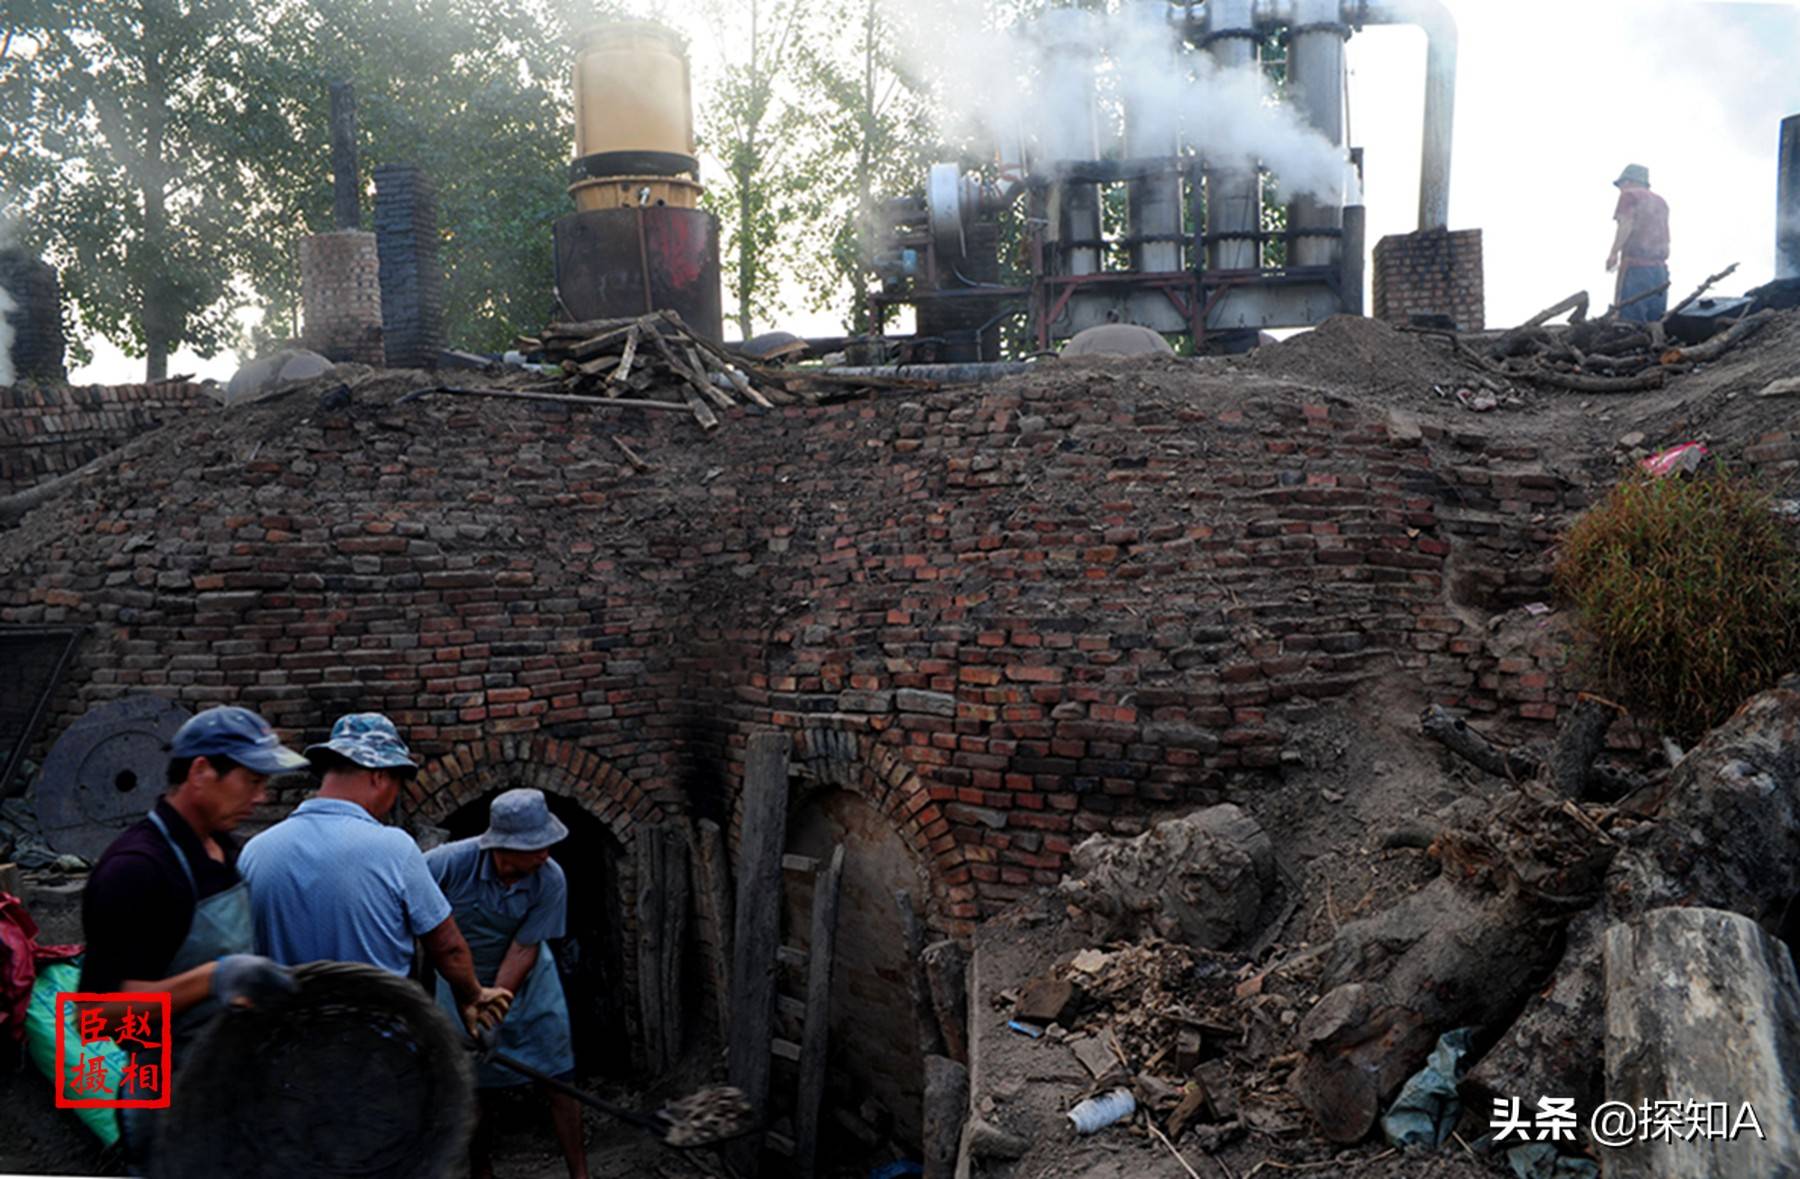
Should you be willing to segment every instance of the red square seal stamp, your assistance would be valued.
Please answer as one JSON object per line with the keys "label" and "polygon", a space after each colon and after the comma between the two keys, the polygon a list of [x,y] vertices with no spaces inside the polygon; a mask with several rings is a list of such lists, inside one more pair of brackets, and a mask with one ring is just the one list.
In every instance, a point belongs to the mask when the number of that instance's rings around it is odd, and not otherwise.
{"label": "red square seal stamp", "polygon": [[60,1108],[164,1108],[170,1105],[169,1071],[171,998],[168,992],[57,993],[55,1019],[62,1033],[57,1039],[55,1069],[61,1083],[56,1086],[55,1105]]}

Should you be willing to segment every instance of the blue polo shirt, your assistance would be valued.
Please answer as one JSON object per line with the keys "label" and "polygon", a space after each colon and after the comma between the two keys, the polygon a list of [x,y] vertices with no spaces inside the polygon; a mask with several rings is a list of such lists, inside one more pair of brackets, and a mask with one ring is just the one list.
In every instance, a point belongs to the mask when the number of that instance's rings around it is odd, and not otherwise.
{"label": "blue polo shirt", "polygon": [[258,951],[282,964],[293,965],[320,960],[363,962],[403,976],[410,971],[414,937],[424,935],[449,917],[452,909],[427,868],[423,853],[403,830],[382,825],[362,807],[346,800],[315,798],[304,802],[286,819],[247,842],[237,864],[249,887]]}
{"label": "blue polo shirt", "polygon": [[425,855],[427,866],[457,914],[483,909],[491,922],[498,917],[520,922],[511,939],[525,947],[564,936],[567,890],[565,872],[553,858],[543,863],[537,870],[509,885],[502,883],[495,872],[491,855],[479,847],[479,837],[470,837],[441,845]]}

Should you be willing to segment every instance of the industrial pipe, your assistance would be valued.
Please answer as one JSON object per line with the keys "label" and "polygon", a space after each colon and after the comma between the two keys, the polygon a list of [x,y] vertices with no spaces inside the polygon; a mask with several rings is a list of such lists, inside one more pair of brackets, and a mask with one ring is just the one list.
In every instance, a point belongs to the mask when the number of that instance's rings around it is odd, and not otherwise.
{"label": "industrial pipe", "polygon": [[1018,361],[870,366],[835,366],[822,370],[828,376],[858,378],[871,377],[955,384],[980,383],[1025,373],[1034,367],[1031,362]]}
{"label": "industrial pipe", "polygon": [[[1296,0],[1289,50],[1289,86],[1296,107],[1310,126],[1341,154],[1345,136],[1344,95],[1346,27],[1339,23],[1340,0]],[[1289,203],[1289,264],[1305,267],[1333,265],[1339,255],[1337,239],[1342,229],[1342,194],[1335,200],[1301,196]]]}
{"label": "industrial pipe", "polygon": [[1800,113],[1787,118],[1782,122],[1779,141],[1776,279],[1800,279]]}
{"label": "industrial pipe", "polygon": [[1419,214],[1419,230],[1447,228],[1452,157],[1458,34],[1454,19],[1441,0],[1343,0],[1344,19],[1353,26],[1410,24],[1425,30],[1428,46]]}
{"label": "industrial pipe", "polygon": [[[1206,270],[1254,270],[1260,267],[1261,177],[1254,169],[1222,169],[1208,166],[1205,176],[1207,213],[1206,235],[1211,239]],[[1204,18],[1204,35],[1201,45],[1221,71],[1259,68],[1261,47],[1252,0],[1208,0]]]}

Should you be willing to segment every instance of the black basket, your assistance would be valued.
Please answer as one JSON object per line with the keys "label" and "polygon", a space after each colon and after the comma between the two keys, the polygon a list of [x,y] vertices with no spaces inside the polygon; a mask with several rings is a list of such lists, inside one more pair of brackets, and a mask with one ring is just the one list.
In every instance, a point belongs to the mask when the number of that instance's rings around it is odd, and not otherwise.
{"label": "black basket", "polygon": [[323,962],[298,967],[299,994],[273,1011],[231,1010],[210,1022],[175,1077],[171,1107],[152,1156],[153,1177],[349,1176],[388,1179],[441,1176],[462,1159],[473,1117],[473,1068],[457,1029],[428,995],[412,981],[366,965]]}

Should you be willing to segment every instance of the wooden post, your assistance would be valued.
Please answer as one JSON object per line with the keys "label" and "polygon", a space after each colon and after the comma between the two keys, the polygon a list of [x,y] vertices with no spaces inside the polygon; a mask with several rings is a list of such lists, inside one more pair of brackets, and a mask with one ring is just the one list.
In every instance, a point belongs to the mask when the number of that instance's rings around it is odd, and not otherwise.
{"label": "wooden post", "polygon": [[[1629,1144],[1606,1152],[1608,1179],[1719,1179],[1800,1174],[1800,985],[1790,950],[1747,916],[1709,908],[1662,908],[1609,928],[1605,936],[1606,1024],[1605,1039],[1606,1099],[1632,1106],[1667,1101],[1727,1106],[1721,1132],[1685,1138],[1681,1113],[1675,1135],[1637,1134]],[[1746,1107],[1753,1110],[1760,1130],[1724,1135]]]}
{"label": "wooden post", "polygon": [[331,154],[334,185],[334,223],[337,231],[361,229],[359,159],[354,85],[347,81],[330,83],[330,118]]}
{"label": "wooden post", "polygon": [[[770,1080],[770,1048],[776,981],[776,956],[780,943],[782,860],[787,825],[789,737],[782,731],[760,731],[749,736],[741,803],[743,816],[739,848],[732,978],[732,1022],[727,1041],[728,1082],[743,1092],[758,1122],[766,1118]],[[734,1169],[741,1175],[757,1175],[760,1163],[761,1135],[753,1135],[736,1144],[727,1153]]]}
{"label": "wooden post", "polygon": [[931,1000],[948,1056],[965,1066],[969,1063],[967,1043],[967,954],[962,945],[954,940],[946,939],[925,947],[922,958]]}
{"label": "wooden post", "polygon": [[812,1179],[815,1172],[818,1132],[825,1082],[831,1008],[832,977],[839,896],[845,856],[843,845],[837,845],[827,868],[815,878],[812,906],[806,1005],[800,1054],[795,1121],[795,1172],[799,1179]]}
{"label": "wooden post", "polygon": [[684,831],[671,823],[642,827],[636,837],[639,937],[638,968],[639,992],[647,1065],[655,1073],[667,1072],[678,1061],[683,1040],[681,964],[685,943],[685,921],[688,904],[689,849]]}
{"label": "wooden post", "polygon": [[904,932],[908,969],[908,986],[915,1014],[917,1043],[921,1056],[943,1055],[944,1048],[923,967],[923,930],[908,890],[895,890],[894,896]]}
{"label": "wooden post", "polygon": [[968,1118],[970,1083],[968,1069],[961,1064],[941,1056],[926,1056],[923,1107],[923,1179],[953,1179],[957,1172],[959,1150],[965,1124]]}
{"label": "wooden post", "polygon": [[722,831],[718,824],[708,819],[701,819],[698,825],[698,852],[696,859],[700,907],[707,925],[710,944],[709,966],[717,1009],[717,1026],[722,1041],[731,1023],[731,996],[733,924],[729,865]]}

